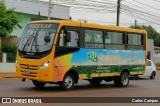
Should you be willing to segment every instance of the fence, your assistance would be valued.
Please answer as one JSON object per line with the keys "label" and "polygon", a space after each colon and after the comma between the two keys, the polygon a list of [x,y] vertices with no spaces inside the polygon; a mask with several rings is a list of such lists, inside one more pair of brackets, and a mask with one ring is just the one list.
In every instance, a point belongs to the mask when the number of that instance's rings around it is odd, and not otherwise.
{"label": "fence", "polygon": [[0,54],[0,62],[2,62],[2,61],[3,56],[1,52]]}
{"label": "fence", "polygon": [[16,59],[16,54],[10,53],[0,53],[0,62],[7,63],[15,63]]}
{"label": "fence", "polygon": [[15,63],[16,59],[16,54],[10,53],[6,53],[6,62],[9,63]]}

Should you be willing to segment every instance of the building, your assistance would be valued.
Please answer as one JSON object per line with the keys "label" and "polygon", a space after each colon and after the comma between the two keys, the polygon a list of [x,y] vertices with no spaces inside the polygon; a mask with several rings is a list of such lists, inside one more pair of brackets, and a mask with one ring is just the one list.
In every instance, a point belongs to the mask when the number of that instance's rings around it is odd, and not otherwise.
{"label": "building", "polygon": [[155,53],[154,58],[154,62],[156,63],[160,63],[160,47],[155,46],[154,49]]}
{"label": "building", "polygon": [[155,54],[160,54],[160,47],[156,46],[154,48]]}
{"label": "building", "polygon": [[148,39],[148,54],[149,52],[148,58],[154,61],[154,57],[155,53],[154,48],[154,43],[153,39]]}
{"label": "building", "polygon": [[[21,29],[17,27],[18,28],[15,28],[11,34],[11,36],[14,36],[21,37],[21,36],[26,25],[28,23],[31,21],[46,19],[47,19],[48,13],[48,2],[32,0],[5,0],[7,8],[15,8],[15,12],[22,18],[22,20],[19,24],[21,28]],[[69,19],[70,13],[69,7],[60,5],[55,5],[54,3],[51,14],[51,19]]]}
{"label": "building", "polygon": [[160,47],[158,47],[154,46],[154,44],[153,39],[148,39],[148,49],[149,53],[148,51],[149,55],[149,59],[153,60],[155,63],[160,63]]}

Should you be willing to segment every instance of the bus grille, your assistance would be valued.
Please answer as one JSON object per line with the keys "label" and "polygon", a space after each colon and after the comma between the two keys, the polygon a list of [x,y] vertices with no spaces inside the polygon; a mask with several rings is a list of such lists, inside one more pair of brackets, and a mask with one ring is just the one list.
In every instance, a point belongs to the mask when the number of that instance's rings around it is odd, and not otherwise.
{"label": "bus grille", "polygon": [[33,70],[38,70],[39,69],[38,65],[34,65],[24,64],[20,64],[20,68]]}

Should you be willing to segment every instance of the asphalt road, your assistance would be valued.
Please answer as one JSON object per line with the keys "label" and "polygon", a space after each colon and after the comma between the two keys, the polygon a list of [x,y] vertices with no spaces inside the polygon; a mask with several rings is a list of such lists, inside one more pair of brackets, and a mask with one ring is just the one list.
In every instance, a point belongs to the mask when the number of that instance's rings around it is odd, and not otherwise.
{"label": "asphalt road", "polygon": [[[79,84],[75,86],[75,87],[73,90],[69,91],[61,91],[61,90],[58,85],[52,85],[48,84],[42,89],[36,89],[30,80],[26,80],[26,82],[21,82],[21,80],[16,78],[1,79],[0,82],[0,97],[160,97],[160,77],[158,77],[154,80],[146,79],[130,80],[130,83],[128,87],[124,88],[115,88],[113,82],[103,82],[100,87],[93,87],[86,81],[79,81]],[[148,104],[144,106],[151,106]],[[98,104],[93,104],[93,106],[96,105]],[[92,106],[91,104],[87,105],[87,106],[91,105]]]}

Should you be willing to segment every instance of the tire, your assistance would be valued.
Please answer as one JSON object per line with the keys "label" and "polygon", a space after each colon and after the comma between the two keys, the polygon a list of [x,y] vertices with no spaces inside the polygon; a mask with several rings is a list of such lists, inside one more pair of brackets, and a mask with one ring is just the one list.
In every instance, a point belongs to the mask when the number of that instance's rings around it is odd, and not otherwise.
{"label": "tire", "polygon": [[98,78],[94,78],[87,80],[89,81],[91,85],[95,86],[99,86],[102,81],[102,79]]}
{"label": "tire", "polygon": [[44,82],[43,82],[32,80],[33,84],[34,85],[38,88],[43,88],[44,87],[46,83]]}
{"label": "tire", "polygon": [[155,71],[153,72],[152,73],[150,77],[150,79],[155,79],[156,76],[156,72]]}
{"label": "tire", "polygon": [[136,74],[136,79],[140,79],[141,78],[137,75]]}
{"label": "tire", "polygon": [[61,89],[66,90],[70,90],[74,88],[75,80],[74,76],[70,73],[67,73],[64,77],[63,81],[59,83],[61,88]]}
{"label": "tire", "polygon": [[114,80],[114,85],[117,87],[124,87],[128,86],[129,82],[129,74],[127,72],[123,72],[119,77],[115,77]]}

